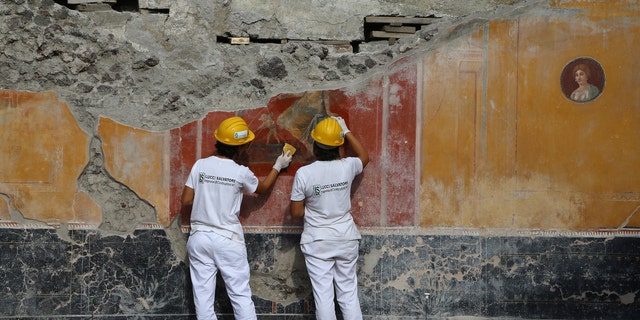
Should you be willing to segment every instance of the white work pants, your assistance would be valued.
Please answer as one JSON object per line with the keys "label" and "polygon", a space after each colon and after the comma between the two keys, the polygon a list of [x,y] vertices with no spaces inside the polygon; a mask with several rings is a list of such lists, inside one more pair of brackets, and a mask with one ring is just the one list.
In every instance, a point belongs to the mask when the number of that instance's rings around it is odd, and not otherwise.
{"label": "white work pants", "polygon": [[350,241],[317,241],[301,245],[312,286],[315,303],[317,320],[336,320],[334,300],[334,293],[345,320],[358,320],[362,319],[357,286],[356,263],[358,259],[358,253],[359,243],[357,239]]}
{"label": "white work pants", "polygon": [[217,319],[214,310],[216,279],[217,272],[219,271],[225,283],[228,294],[232,304],[236,320],[257,319],[249,282],[250,272],[245,245],[231,240],[212,232],[196,232],[188,238],[187,247],[189,257],[190,269],[197,320],[208,320]]}

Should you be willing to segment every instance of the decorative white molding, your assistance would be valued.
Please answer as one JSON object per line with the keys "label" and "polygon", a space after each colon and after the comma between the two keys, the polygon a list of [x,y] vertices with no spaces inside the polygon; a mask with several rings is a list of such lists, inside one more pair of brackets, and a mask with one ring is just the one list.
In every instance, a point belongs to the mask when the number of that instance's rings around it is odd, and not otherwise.
{"label": "decorative white molding", "polygon": [[[604,228],[595,230],[577,231],[555,230],[521,229],[485,229],[463,228],[431,228],[409,227],[358,227],[361,233],[367,235],[400,235],[421,236],[440,235],[463,236],[494,237],[576,237],[599,238],[628,237],[640,237],[640,228],[624,228],[618,229]],[[303,230],[303,226],[245,226],[244,231],[249,234],[265,233],[270,234],[300,234]],[[0,229],[61,229],[61,223],[40,224],[36,223],[22,223],[3,219],[0,223]],[[65,224],[68,230],[99,230],[99,225],[73,222]],[[139,224],[136,230],[158,230],[165,229],[161,224],[148,222]],[[189,233],[191,228],[187,225],[180,226],[182,233]]]}

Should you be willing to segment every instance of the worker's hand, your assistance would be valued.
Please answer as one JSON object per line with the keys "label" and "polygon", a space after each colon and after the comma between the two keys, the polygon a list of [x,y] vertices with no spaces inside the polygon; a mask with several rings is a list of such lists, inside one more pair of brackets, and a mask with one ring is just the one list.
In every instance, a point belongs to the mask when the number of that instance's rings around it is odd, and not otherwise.
{"label": "worker's hand", "polygon": [[277,158],[275,163],[273,166],[274,170],[275,169],[279,172],[283,169],[287,167],[288,167],[292,160],[292,156],[290,155],[290,151],[287,151],[286,154],[282,154]]}
{"label": "worker's hand", "polygon": [[338,116],[332,116],[332,118],[336,119],[340,126],[342,130],[341,135],[343,138],[347,133],[351,132],[350,131],[347,126],[345,121],[342,117]]}

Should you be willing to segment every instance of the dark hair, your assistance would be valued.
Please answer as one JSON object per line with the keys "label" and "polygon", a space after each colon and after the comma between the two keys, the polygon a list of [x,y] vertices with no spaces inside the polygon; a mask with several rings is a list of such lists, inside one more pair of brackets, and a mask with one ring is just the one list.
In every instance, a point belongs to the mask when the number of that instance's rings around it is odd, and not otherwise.
{"label": "dark hair", "polygon": [[230,159],[235,159],[237,156],[239,152],[239,146],[228,145],[223,143],[219,141],[217,141],[215,145],[217,151],[216,151],[218,155],[226,157]]}
{"label": "dark hair", "polygon": [[336,160],[341,158],[339,150],[339,147],[333,147],[328,149],[323,147],[319,146],[317,142],[314,142],[313,149],[313,153],[317,160],[322,161],[329,161]]}

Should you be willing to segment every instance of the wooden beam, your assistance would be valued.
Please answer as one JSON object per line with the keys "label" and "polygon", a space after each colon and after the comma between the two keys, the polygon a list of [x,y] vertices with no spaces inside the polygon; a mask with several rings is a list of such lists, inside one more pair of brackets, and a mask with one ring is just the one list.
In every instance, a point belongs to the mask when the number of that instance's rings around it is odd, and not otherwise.
{"label": "wooden beam", "polygon": [[372,37],[379,38],[405,38],[414,36],[414,34],[404,33],[396,33],[380,31],[372,31]]}
{"label": "wooden beam", "polygon": [[416,27],[410,26],[394,26],[386,25],[384,26],[383,26],[382,30],[386,32],[409,33],[414,34],[416,31]]}
{"label": "wooden beam", "polygon": [[418,24],[422,25],[431,23],[438,20],[438,18],[430,18],[408,17],[387,17],[373,16],[365,17],[365,23],[371,23],[398,24]]}
{"label": "wooden beam", "polygon": [[232,43],[230,44],[249,44],[250,42],[250,38],[248,37],[233,37],[230,42]]}

